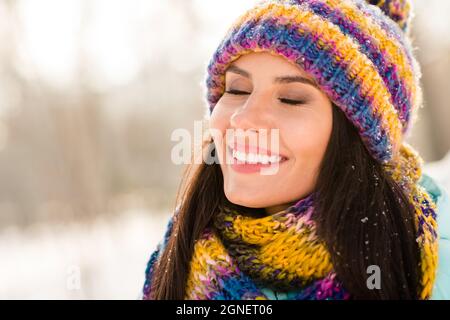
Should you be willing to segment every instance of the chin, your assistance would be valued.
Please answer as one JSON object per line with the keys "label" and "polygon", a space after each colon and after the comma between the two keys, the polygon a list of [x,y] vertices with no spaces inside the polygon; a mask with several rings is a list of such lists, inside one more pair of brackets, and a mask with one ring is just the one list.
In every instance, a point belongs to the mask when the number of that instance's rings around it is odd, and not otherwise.
{"label": "chin", "polygon": [[231,190],[227,190],[224,192],[226,197],[230,202],[235,204],[238,205],[250,208],[260,208],[265,206],[265,204],[264,200],[267,200],[267,197],[263,200],[258,197],[255,197],[255,194],[251,192],[248,192],[248,190],[236,190],[238,189],[230,191]]}

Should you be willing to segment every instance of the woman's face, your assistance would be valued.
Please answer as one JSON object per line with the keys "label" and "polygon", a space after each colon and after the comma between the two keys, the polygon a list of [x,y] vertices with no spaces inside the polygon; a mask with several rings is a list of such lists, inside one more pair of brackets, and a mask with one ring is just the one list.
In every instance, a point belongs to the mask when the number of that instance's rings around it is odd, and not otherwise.
{"label": "woman's face", "polygon": [[[225,92],[214,108],[210,120],[214,140],[224,179],[224,192],[229,201],[239,205],[255,208],[265,208],[267,213],[271,214],[284,209],[313,191],[320,164],[326,149],[332,129],[332,104],[328,97],[317,87],[311,77],[300,68],[283,57],[266,52],[256,52],[243,55],[229,66],[226,72]],[[263,158],[264,153],[271,158]]]}

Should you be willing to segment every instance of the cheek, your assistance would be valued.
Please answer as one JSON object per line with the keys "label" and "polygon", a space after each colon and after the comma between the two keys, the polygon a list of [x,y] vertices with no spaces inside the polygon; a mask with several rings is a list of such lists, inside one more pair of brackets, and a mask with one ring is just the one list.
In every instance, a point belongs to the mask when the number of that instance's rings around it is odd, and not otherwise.
{"label": "cheek", "polygon": [[226,108],[223,107],[219,101],[214,108],[211,114],[209,121],[209,125],[210,133],[215,143],[220,159],[221,164],[224,159],[224,149],[225,141],[224,141],[226,130],[229,126],[229,120],[231,115],[229,113]]}
{"label": "cheek", "polygon": [[303,166],[307,166],[316,168],[322,159],[328,144],[332,128],[332,118],[326,114],[319,117],[315,115],[311,117],[305,117],[296,121],[290,121],[284,131],[286,134],[284,138],[287,145],[296,161]]}

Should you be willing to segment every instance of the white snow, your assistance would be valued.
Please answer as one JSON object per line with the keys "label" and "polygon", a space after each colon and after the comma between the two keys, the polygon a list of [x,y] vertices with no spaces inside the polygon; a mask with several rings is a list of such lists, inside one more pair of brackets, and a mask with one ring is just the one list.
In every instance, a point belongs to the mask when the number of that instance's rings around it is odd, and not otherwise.
{"label": "white snow", "polygon": [[138,299],[144,280],[145,266],[151,252],[162,237],[168,217],[167,214],[152,213],[143,211],[136,211],[125,213],[109,221],[102,218],[89,225],[74,224],[70,225],[51,225],[35,226],[26,230],[11,228],[0,234],[0,298],[7,299]]}

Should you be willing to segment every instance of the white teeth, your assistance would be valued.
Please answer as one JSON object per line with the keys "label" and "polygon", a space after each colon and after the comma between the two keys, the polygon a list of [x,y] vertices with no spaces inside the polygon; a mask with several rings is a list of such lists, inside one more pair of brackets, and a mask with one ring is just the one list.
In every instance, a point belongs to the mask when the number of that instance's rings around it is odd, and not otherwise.
{"label": "white teeth", "polygon": [[257,155],[253,154],[248,154],[247,153],[246,158],[249,163],[256,163],[258,159],[257,160]]}
{"label": "white teeth", "polygon": [[260,163],[264,164],[273,163],[277,163],[281,161],[282,157],[277,155],[267,156],[269,155],[264,155],[249,153],[245,153],[240,151],[232,150],[232,157],[242,162],[251,163]]}
{"label": "white teeth", "polygon": [[269,157],[266,155],[265,155],[260,158],[262,163],[264,164],[268,164],[269,162]]}
{"label": "white teeth", "polygon": [[240,161],[245,162],[246,160],[246,158],[245,153],[241,153],[243,152],[233,150],[233,157]]}
{"label": "white teeth", "polygon": [[270,157],[269,160],[271,163],[278,162],[279,160],[278,158],[282,159],[281,158],[281,157],[274,155]]}

